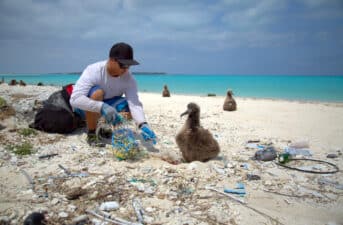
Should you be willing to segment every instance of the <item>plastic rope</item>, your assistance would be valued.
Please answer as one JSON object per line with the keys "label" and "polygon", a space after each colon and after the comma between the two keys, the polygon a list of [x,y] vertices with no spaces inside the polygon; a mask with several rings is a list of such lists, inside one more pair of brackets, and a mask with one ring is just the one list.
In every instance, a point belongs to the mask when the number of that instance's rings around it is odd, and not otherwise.
{"label": "plastic rope", "polygon": [[321,171],[307,170],[294,167],[288,166],[284,164],[278,163],[280,162],[275,162],[277,165],[290,169],[299,171],[308,173],[321,174],[330,174],[337,173],[339,170],[338,166],[332,163],[326,161],[313,159],[291,159],[291,161],[297,161],[295,160],[302,161],[311,161],[323,163],[327,164],[335,168],[335,170],[331,171]]}

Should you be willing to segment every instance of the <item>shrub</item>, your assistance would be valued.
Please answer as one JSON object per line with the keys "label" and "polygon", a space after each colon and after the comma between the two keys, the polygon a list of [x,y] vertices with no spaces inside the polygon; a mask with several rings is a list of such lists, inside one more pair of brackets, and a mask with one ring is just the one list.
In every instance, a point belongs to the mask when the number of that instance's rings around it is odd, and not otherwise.
{"label": "shrub", "polygon": [[29,155],[33,153],[33,146],[32,144],[28,142],[24,142],[24,143],[16,145],[10,145],[6,146],[6,150],[7,149],[12,152],[16,154],[17,155]]}
{"label": "shrub", "polygon": [[0,98],[0,108],[2,108],[6,106],[7,106],[7,104],[6,100],[1,97]]}
{"label": "shrub", "polygon": [[36,135],[37,133],[38,132],[34,129],[30,128],[23,128],[19,130],[18,133],[26,137],[32,135]]}

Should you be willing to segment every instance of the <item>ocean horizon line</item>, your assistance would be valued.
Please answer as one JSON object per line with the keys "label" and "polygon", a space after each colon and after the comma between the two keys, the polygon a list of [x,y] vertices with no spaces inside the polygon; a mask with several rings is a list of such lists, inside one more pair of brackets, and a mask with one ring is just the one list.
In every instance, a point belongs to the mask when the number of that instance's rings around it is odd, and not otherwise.
{"label": "ocean horizon line", "polygon": [[[211,93],[218,96],[225,95],[228,89],[232,90],[235,95],[243,97],[270,98],[298,100],[310,100],[343,102],[343,76],[331,75],[272,75],[233,75],[205,74],[201,75],[191,74],[134,74],[140,92],[141,91],[159,93],[163,90],[163,86],[167,85],[171,93],[203,95]],[[12,80],[23,81],[27,84],[35,84],[42,83],[43,85],[62,86],[72,83],[76,83],[81,74],[75,73],[43,74],[24,74],[0,75],[0,79],[6,83],[10,83]]]}
{"label": "ocean horizon line", "polygon": [[[130,72],[134,75],[166,75],[187,76],[308,76],[321,76],[334,77],[338,77],[343,76],[343,72],[342,74],[256,74],[220,74],[212,73],[214,74],[204,73],[199,74],[195,73],[178,73],[158,72],[150,72],[132,71],[134,72]],[[51,72],[47,73],[41,72],[43,73],[0,73],[0,77],[3,76],[16,76],[21,75],[19,76],[42,75],[80,75],[83,73],[81,72]]]}

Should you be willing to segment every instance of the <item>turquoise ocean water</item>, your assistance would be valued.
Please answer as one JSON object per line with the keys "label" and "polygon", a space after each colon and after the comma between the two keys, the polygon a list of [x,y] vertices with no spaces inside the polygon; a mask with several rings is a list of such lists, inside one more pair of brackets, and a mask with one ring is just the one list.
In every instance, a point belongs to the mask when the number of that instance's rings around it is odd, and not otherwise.
{"label": "turquoise ocean water", "polygon": [[[182,94],[206,96],[209,92],[221,96],[226,95],[227,89],[232,89],[236,97],[264,98],[294,100],[316,101],[339,102],[343,102],[343,76],[315,76],[261,75],[199,75],[177,74],[134,74],[138,84],[139,91],[146,92],[162,93],[163,87],[166,84],[172,94]],[[36,84],[41,81],[44,85],[56,85],[60,86],[71,83],[75,83],[80,74],[2,74],[0,78],[3,77],[6,83],[13,79],[22,80],[28,84]]]}

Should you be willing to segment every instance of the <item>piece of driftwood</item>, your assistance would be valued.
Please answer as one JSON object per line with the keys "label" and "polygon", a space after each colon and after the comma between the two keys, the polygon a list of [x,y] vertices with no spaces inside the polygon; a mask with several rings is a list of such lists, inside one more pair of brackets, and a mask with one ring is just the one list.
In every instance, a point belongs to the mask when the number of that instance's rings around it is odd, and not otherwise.
{"label": "piece of driftwood", "polygon": [[51,159],[49,158],[59,155],[56,153],[51,153],[53,154],[49,154],[41,155],[40,154],[39,159],[44,159],[46,158]]}
{"label": "piece of driftwood", "polygon": [[107,216],[103,215],[101,215],[92,210],[86,210],[86,213],[88,213],[103,220],[107,222],[110,222],[114,224],[121,225],[144,225],[141,223],[136,223],[124,220],[125,219],[120,218],[116,217],[118,218],[108,218]]}
{"label": "piece of driftwood", "polygon": [[57,165],[68,175],[72,174],[70,173],[72,172],[60,164]]}
{"label": "piece of driftwood", "polygon": [[29,182],[31,186],[31,189],[34,190],[35,188],[35,184],[33,180],[25,170],[21,169],[19,170],[22,172]]}
{"label": "piece of driftwood", "polygon": [[248,205],[243,201],[236,198],[230,195],[211,187],[205,187],[205,189],[211,190],[226,196],[230,198],[232,200],[239,203],[247,208],[248,208],[261,215],[269,219],[277,224],[283,225],[284,224],[280,222],[276,219],[256,209]]}
{"label": "piece of driftwood", "polygon": [[132,203],[132,205],[135,211],[138,221],[139,222],[143,224],[144,224],[144,220],[143,216],[144,212],[142,207],[141,204],[140,200],[136,198],[133,198]]}

